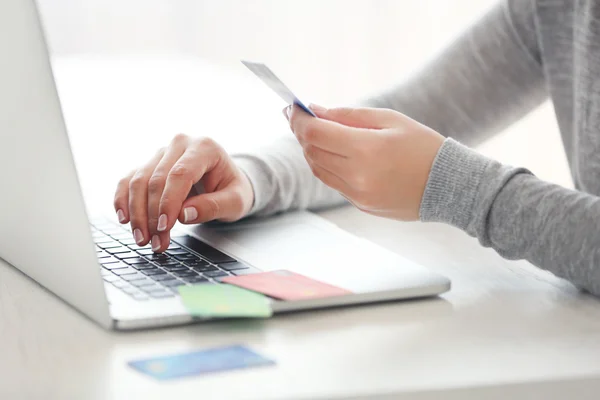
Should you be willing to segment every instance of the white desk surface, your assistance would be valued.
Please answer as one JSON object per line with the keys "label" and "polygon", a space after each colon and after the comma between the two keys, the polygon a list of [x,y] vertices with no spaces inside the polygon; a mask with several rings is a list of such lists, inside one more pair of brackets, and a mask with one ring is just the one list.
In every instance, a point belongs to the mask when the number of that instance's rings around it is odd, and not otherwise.
{"label": "white desk surface", "polygon": [[[439,298],[286,315],[263,321],[230,321],[130,333],[106,332],[11,267],[0,261],[0,398],[91,399],[133,398],[270,399],[305,398],[499,399],[512,398],[597,398],[600,387],[600,301],[578,292],[573,286],[523,262],[509,262],[452,227],[434,224],[400,223],[371,217],[346,207],[321,214],[352,233],[369,239],[452,279],[453,289]],[[244,96],[230,96],[241,87],[234,82],[246,82],[242,88],[253,91],[262,84],[237,76],[242,70],[223,73],[194,60],[154,61],[139,59],[126,61],[88,60],[57,61],[56,71],[88,202],[93,207],[109,208],[115,179],[181,129],[192,134],[213,134],[226,144],[235,142],[226,132],[235,133],[235,139],[260,137],[259,132],[285,129],[285,122],[271,106],[283,107],[264,90],[255,103],[244,107]],[[213,376],[158,383],[126,367],[126,361],[163,354],[238,343],[245,344],[277,360],[278,366],[217,374]]]}

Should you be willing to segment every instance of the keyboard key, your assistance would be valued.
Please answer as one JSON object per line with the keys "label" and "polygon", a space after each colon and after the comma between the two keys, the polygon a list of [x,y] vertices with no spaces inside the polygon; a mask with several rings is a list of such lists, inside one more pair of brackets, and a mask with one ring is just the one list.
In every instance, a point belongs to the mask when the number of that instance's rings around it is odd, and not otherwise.
{"label": "keyboard key", "polygon": [[166,274],[162,275],[153,275],[152,278],[153,280],[161,282],[175,279],[172,275]]}
{"label": "keyboard key", "polygon": [[141,294],[135,294],[131,296],[136,300],[140,301],[149,300],[150,297],[144,294],[140,293]]}
{"label": "keyboard key", "polygon": [[175,255],[179,255],[190,254],[188,251],[181,249],[181,247],[178,248],[180,249],[175,249],[167,250],[166,253],[173,256]]}
{"label": "keyboard key", "polygon": [[165,260],[161,260],[153,261],[157,264],[164,267],[169,266],[177,266],[181,265],[181,263],[175,260],[171,259],[167,259]]}
{"label": "keyboard key", "polygon": [[130,251],[131,250],[127,247],[123,246],[121,247],[109,248],[105,249],[106,252],[110,254],[129,253]]}
{"label": "keyboard key", "polygon": [[100,229],[101,231],[107,234],[117,234],[125,231],[124,230],[120,225],[109,225]]}
{"label": "keyboard key", "polygon": [[167,275],[167,272],[157,268],[155,269],[147,269],[141,270],[139,271],[146,275],[151,277],[156,280],[156,278],[154,277],[161,275]]}
{"label": "keyboard key", "polygon": [[220,277],[224,277],[229,275],[226,272],[222,271],[211,271],[209,272],[203,272],[203,275],[206,277],[215,278]]}
{"label": "keyboard key", "polygon": [[123,268],[121,268],[113,270],[113,272],[117,275],[121,276],[133,274],[138,274],[138,271],[135,269],[128,266],[129,267]]}
{"label": "keyboard key", "polygon": [[117,262],[119,263],[112,263],[103,265],[103,268],[110,271],[120,269],[126,268],[130,267],[128,265],[121,262]]}
{"label": "keyboard key", "polygon": [[139,257],[139,256],[136,252],[130,251],[131,252],[124,253],[114,254],[114,256],[120,259],[124,259],[133,258]]}
{"label": "keyboard key", "polygon": [[173,242],[172,241],[168,248],[168,250],[177,250],[182,248],[177,244]]}
{"label": "keyboard key", "polygon": [[99,259],[108,257],[112,256],[110,254],[101,249],[98,249],[97,254],[97,258]]}
{"label": "keyboard key", "polygon": [[149,256],[154,254],[154,251],[151,249],[144,249],[137,250],[137,254],[138,252],[139,254]]}
{"label": "keyboard key", "polygon": [[147,260],[144,258],[137,256],[139,257],[128,258],[123,260],[123,262],[124,262],[131,265],[140,264],[149,264],[148,260]]}
{"label": "keyboard key", "polygon": [[135,239],[132,238],[130,234],[129,237],[125,239],[120,239],[119,242],[123,245],[128,245],[126,246],[132,245],[136,245],[136,243]]}
{"label": "keyboard key", "polygon": [[180,261],[191,262],[195,262],[201,260],[198,256],[188,253],[184,253],[186,254],[179,254],[173,255],[173,259],[174,258]]}
{"label": "keyboard key", "polygon": [[127,294],[131,295],[140,294],[141,292],[135,288],[133,287],[128,287],[120,289]]}
{"label": "keyboard key", "polygon": [[159,283],[154,283],[154,285],[150,286],[151,285],[147,286],[140,287],[140,291],[141,290],[144,292],[149,294],[155,292],[164,292],[165,290],[166,289],[158,284]]}
{"label": "keyboard key", "polygon": [[139,273],[133,274],[122,275],[121,277],[125,280],[129,282],[137,280],[147,279],[146,276],[138,272]]}
{"label": "keyboard key", "polygon": [[131,284],[139,288],[146,286],[154,286],[155,284],[155,282],[150,279],[146,278],[144,279],[142,279],[131,281]]}
{"label": "keyboard key", "polygon": [[230,263],[219,265],[219,267],[227,271],[229,271],[245,269],[249,268],[248,266],[239,262],[233,262],[235,263]]}
{"label": "keyboard key", "polygon": [[109,240],[109,241],[97,243],[96,244],[99,248],[104,249],[114,248],[121,247],[121,245],[120,243],[113,240]]}
{"label": "keyboard key", "polygon": [[165,298],[174,297],[174,294],[170,292],[166,291],[162,291],[164,292],[160,292],[150,293],[151,297],[156,299]]}
{"label": "keyboard key", "polygon": [[210,261],[218,264],[231,262],[235,262],[236,260],[209,245],[198,240],[190,236],[182,236],[173,238],[173,241],[179,244],[189,248],[199,254],[206,258]]}
{"label": "keyboard key", "polygon": [[192,266],[208,266],[210,265],[207,260],[200,259],[199,260],[191,261],[186,262],[187,265]]}
{"label": "keyboard key", "polygon": [[163,268],[167,271],[171,272],[180,271],[189,271],[189,268],[186,267],[180,264],[176,264],[178,265],[169,266],[165,266],[161,267]]}
{"label": "keyboard key", "polygon": [[206,265],[208,266],[193,266],[189,267],[191,268],[195,271],[200,272],[219,271],[220,270],[216,267],[211,265]]}
{"label": "keyboard key", "polygon": [[106,257],[98,260],[101,265],[105,265],[113,263],[119,263],[120,261],[119,259],[112,257]]}
{"label": "keyboard key", "polygon": [[135,268],[139,270],[144,270],[157,269],[159,268],[154,265],[149,263],[138,263],[134,264],[129,264],[134,268]]}
{"label": "keyboard key", "polygon": [[150,244],[143,246],[139,246],[136,244],[132,244],[130,245],[126,245],[132,250],[136,250],[134,251],[145,249],[151,249],[151,245]]}
{"label": "keyboard key", "polygon": [[127,231],[123,231],[117,234],[110,234],[111,237],[116,240],[127,240],[131,238],[132,238],[132,233],[126,232]]}
{"label": "keyboard key", "polygon": [[196,277],[191,277],[181,278],[186,282],[191,284],[204,283],[208,283],[209,281],[208,279],[200,276],[194,276]]}
{"label": "keyboard key", "polygon": [[108,274],[103,277],[104,281],[109,282],[114,282],[120,279],[119,277],[113,274]]}
{"label": "keyboard key", "polygon": [[154,253],[147,257],[153,261],[156,260],[168,260],[169,258],[169,256],[163,253]]}
{"label": "keyboard key", "polygon": [[198,274],[194,272],[189,270],[184,270],[186,271],[178,271],[172,272],[173,274],[174,275],[180,278],[190,277],[199,276]]}
{"label": "keyboard key", "polygon": [[126,282],[120,279],[119,280],[112,282],[113,286],[114,286],[121,289],[124,288],[130,287],[130,285]]}
{"label": "keyboard key", "polygon": [[168,280],[170,281],[165,281],[161,282],[161,284],[167,287],[176,287],[186,285],[186,283],[180,280]]}

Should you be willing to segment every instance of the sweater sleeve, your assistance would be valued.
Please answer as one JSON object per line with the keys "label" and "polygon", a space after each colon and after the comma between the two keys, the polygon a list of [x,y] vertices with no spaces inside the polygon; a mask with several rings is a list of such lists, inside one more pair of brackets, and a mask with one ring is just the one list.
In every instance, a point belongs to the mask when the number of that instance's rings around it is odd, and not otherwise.
{"label": "sweater sleeve", "polygon": [[[479,21],[471,27],[416,75],[400,85],[386,92],[363,101],[362,105],[373,107],[390,108],[401,112],[447,136],[472,145],[480,142],[490,135],[503,129],[541,103],[547,96],[542,69],[537,54],[535,35],[531,26],[533,22],[531,0],[502,2],[492,9]],[[343,204],[345,200],[339,193],[327,187],[314,177],[305,161],[300,147],[293,136],[287,135],[270,146],[257,151],[234,155],[237,163],[250,179],[255,193],[255,200],[251,213],[255,215],[268,215],[292,209],[315,209]]]}
{"label": "sweater sleeve", "polygon": [[540,180],[524,169],[510,167],[485,157],[451,139],[447,139],[442,146],[433,164],[420,209],[420,220],[447,223],[459,228],[478,239],[482,245],[493,248],[502,256],[509,259],[525,259],[536,265],[570,281],[581,288],[600,297],[600,235],[596,234],[600,221],[600,198]]}

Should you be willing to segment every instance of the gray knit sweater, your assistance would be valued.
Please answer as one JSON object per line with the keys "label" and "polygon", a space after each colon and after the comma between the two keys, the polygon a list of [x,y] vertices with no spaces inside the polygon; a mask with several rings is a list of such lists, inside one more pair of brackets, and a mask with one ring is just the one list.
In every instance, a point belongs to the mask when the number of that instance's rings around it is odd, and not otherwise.
{"label": "gray knit sweater", "polygon": [[[465,231],[506,258],[525,259],[600,296],[600,170],[600,0],[507,0],[498,5],[410,81],[366,101],[366,105],[395,109],[429,126],[448,137],[434,161],[420,209],[420,220],[445,222]],[[538,179],[525,169],[511,167],[485,157],[458,142],[472,145],[507,127],[545,100],[548,96],[552,99],[577,192]],[[290,135],[260,152],[236,155],[236,161],[249,177],[256,193],[252,214],[265,215],[292,209],[315,209],[344,203],[343,197],[314,178],[294,137]],[[544,144],[540,142],[538,151],[544,151]]]}

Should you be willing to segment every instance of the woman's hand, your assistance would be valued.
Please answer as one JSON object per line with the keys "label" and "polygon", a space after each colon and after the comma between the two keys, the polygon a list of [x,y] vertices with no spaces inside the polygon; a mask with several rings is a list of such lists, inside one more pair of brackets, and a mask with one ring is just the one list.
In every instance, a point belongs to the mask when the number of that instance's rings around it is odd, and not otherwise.
{"label": "woman's hand", "polygon": [[312,117],[296,106],[284,109],[284,113],[290,122],[290,126],[303,148],[305,157],[316,177],[343,195],[360,210],[379,216],[402,220],[417,220],[422,197],[433,161],[444,140],[443,136],[400,113],[388,109],[348,108],[325,109],[311,104],[312,109],[319,118]]}
{"label": "woman's hand", "polygon": [[[193,138],[180,134],[173,139],[168,147],[160,150],[146,165],[132,172],[120,181],[115,194],[114,205],[119,221],[124,224],[130,222],[134,238],[138,245],[145,245],[150,242],[154,251],[162,252],[168,248],[170,240],[169,232],[178,220],[185,224],[195,224],[213,220],[232,221],[238,220],[247,214],[251,208],[254,200],[253,189],[248,179],[223,149],[210,138]],[[203,184],[205,193],[188,198],[193,185],[201,180]]]}

